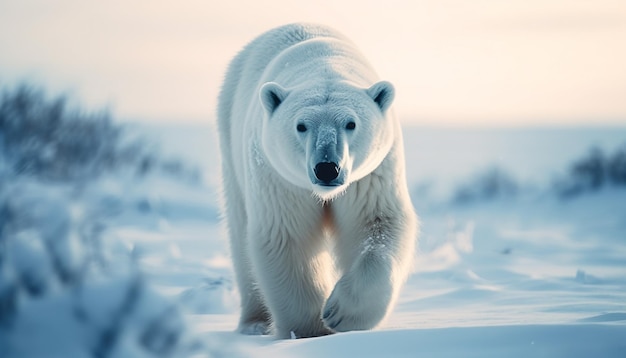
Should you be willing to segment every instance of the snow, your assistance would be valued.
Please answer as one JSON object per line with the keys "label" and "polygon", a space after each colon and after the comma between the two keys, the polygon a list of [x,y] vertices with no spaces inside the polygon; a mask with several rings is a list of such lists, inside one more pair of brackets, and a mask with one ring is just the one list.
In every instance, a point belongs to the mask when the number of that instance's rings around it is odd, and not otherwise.
{"label": "snow", "polygon": [[516,325],[512,326],[488,326],[455,328],[425,329],[384,330],[368,332],[352,332],[321,338],[280,343],[268,348],[264,355],[282,354],[286,356],[327,357],[509,357],[617,357],[624,353],[626,343],[617,343],[623,340],[625,328],[606,325]]}
{"label": "snow", "polygon": [[[278,341],[269,336],[245,336],[234,333],[238,317],[238,298],[225,233],[218,216],[219,175],[215,134],[213,126],[132,126],[135,132],[148,135],[163,144],[161,151],[200,165],[204,178],[200,183],[188,183],[165,178],[104,177],[78,198],[56,187],[18,185],[10,209],[31,213],[4,231],[18,233],[8,238],[7,261],[0,260],[0,357],[37,356],[111,356],[182,356],[191,351],[197,356],[263,357],[503,357],[623,357],[626,346],[626,188],[609,187],[564,200],[548,191],[555,178],[564,174],[569,164],[595,146],[610,152],[626,141],[626,128],[566,129],[489,129],[405,128],[408,179],[412,198],[422,222],[414,272],[403,289],[396,308],[380,328],[370,331],[342,333],[324,337]],[[521,193],[462,203],[451,200],[455,189],[496,165],[521,183]],[[85,272],[77,289],[62,280],[63,266],[54,263],[55,258],[74,273],[93,252],[94,246],[78,239],[83,232],[101,244],[101,265]],[[50,286],[43,297],[20,294],[17,300],[10,300],[12,289],[25,277]],[[117,324],[121,330],[113,344],[103,344],[100,332]],[[4,301],[18,305],[9,330],[2,312]]]}

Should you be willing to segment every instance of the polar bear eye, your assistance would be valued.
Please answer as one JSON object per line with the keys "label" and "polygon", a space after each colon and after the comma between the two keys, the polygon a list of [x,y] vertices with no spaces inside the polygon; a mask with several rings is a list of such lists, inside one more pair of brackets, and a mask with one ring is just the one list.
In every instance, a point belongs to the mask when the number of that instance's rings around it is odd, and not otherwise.
{"label": "polar bear eye", "polygon": [[351,121],[346,124],[346,129],[350,130],[354,130],[356,126],[356,123],[353,121]]}
{"label": "polar bear eye", "polygon": [[298,124],[296,128],[298,132],[305,132],[307,129],[305,125],[303,124]]}

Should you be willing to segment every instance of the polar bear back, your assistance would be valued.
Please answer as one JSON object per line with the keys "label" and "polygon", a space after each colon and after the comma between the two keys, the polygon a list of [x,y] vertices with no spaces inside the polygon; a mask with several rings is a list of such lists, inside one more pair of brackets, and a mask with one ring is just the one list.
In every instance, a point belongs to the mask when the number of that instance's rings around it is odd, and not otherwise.
{"label": "polar bear back", "polygon": [[[313,77],[307,70],[320,71],[324,69],[331,71],[360,86],[367,87],[377,80],[377,76],[370,65],[349,39],[331,28],[312,24],[290,24],[269,31],[245,46],[230,64],[219,100],[220,108],[221,118],[241,118],[242,116],[232,116],[233,100],[247,104],[252,103],[251,97],[257,93],[260,85],[268,81],[280,82],[284,86],[297,85],[299,80]],[[326,62],[322,67],[319,62]],[[240,82],[245,78],[245,83]]]}
{"label": "polar bear back", "polygon": [[310,81],[319,81],[326,78],[332,81],[344,80],[358,87],[366,88],[370,86],[377,80],[377,76],[358,49],[350,41],[329,37],[316,37],[295,44],[285,49],[272,59],[261,76],[260,83],[271,81],[280,83],[284,87],[298,86]]}
{"label": "polar bear back", "polygon": [[[345,39],[342,35],[331,29],[316,25],[291,24],[274,29],[257,38],[244,47],[230,63],[218,103],[220,107],[218,109],[221,119],[231,119],[233,115],[234,104],[235,100],[241,103],[251,103],[251,97],[256,91],[262,76],[271,61],[283,51],[294,45],[312,38],[323,37]],[[245,78],[245,84],[240,80]]]}

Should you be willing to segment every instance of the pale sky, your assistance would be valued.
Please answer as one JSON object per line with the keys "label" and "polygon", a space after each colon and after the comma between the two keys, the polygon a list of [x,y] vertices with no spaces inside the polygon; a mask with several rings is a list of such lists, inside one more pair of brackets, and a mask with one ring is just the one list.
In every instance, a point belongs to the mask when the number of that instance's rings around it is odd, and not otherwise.
{"label": "pale sky", "polygon": [[190,0],[166,1],[2,0],[0,4],[0,83],[2,87],[23,79],[42,84],[52,93],[69,92],[90,108],[110,107],[115,117],[125,120],[214,120],[216,99],[227,64],[240,48],[263,31],[289,22],[310,21],[331,25],[347,35],[360,47],[383,79],[394,82],[397,92],[395,107],[403,123],[435,125],[491,125],[626,124],[626,0],[482,0],[346,1],[326,0],[306,1],[284,0],[247,1],[235,0],[208,1]]}

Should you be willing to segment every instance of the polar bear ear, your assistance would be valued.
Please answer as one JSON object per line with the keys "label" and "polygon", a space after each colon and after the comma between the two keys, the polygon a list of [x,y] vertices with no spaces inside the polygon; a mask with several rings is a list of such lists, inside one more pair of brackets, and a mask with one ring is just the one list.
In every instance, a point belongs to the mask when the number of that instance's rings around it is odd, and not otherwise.
{"label": "polar bear ear", "polygon": [[388,109],[393,101],[395,94],[395,90],[393,86],[390,82],[386,81],[381,81],[376,83],[366,90],[367,93],[378,106],[383,113]]}
{"label": "polar bear ear", "polygon": [[287,90],[278,84],[274,82],[268,82],[263,84],[260,90],[260,99],[262,104],[267,112],[270,116],[284,100],[288,94]]}

